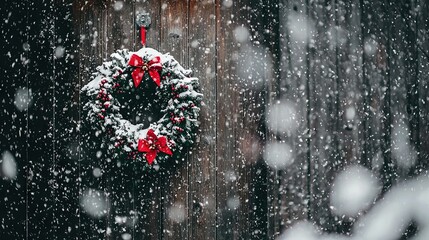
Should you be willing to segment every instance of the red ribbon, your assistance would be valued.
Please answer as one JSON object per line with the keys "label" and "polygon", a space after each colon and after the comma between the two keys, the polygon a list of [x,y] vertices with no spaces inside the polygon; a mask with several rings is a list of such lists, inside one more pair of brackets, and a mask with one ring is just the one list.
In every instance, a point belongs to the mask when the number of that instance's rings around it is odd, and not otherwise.
{"label": "red ribbon", "polygon": [[158,56],[155,57],[147,63],[143,62],[142,58],[135,54],[133,54],[130,59],[128,63],[130,66],[135,67],[135,68],[132,73],[132,77],[134,82],[134,86],[137,88],[140,84],[146,71],[148,71],[150,76],[155,83],[160,87],[161,79],[159,72],[162,68],[160,57]]}
{"label": "red ribbon", "polygon": [[144,48],[146,45],[146,27],[142,26],[140,27],[140,31],[141,43]]}
{"label": "red ribbon", "polygon": [[156,135],[152,129],[149,129],[146,136],[146,139],[139,139],[138,146],[138,151],[146,153],[145,157],[149,165],[151,165],[159,152],[162,152],[169,155],[172,155],[171,149],[168,147],[167,142],[167,138],[164,136],[159,136],[161,137],[156,136]]}

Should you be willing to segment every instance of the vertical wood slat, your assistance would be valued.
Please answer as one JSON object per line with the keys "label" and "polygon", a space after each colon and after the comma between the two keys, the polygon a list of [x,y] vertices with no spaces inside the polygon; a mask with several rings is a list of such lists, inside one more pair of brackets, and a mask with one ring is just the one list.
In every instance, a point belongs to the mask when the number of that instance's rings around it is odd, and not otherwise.
{"label": "vertical wood slat", "polygon": [[[28,238],[48,238],[53,235],[57,235],[57,227],[58,217],[55,215],[58,202],[57,193],[58,189],[57,176],[55,169],[57,162],[57,156],[55,153],[56,142],[55,121],[55,113],[57,105],[55,93],[55,72],[53,54],[53,47],[55,43],[55,33],[54,2],[51,0],[47,0],[40,3],[28,3],[28,43],[31,47],[28,59],[31,65],[28,69],[28,87],[31,89],[33,97],[33,104],[28,110],[27,122],[28,120],[27,136],[28,152],[26,157],[29,165],[28,173],[29,177],[28,182],[29,185],[27,194],[28,200],[27,218],[28,224]],[[37,20],[43,22],[46,28],[40,29],[37,26]]]}
{"label": "vertical wood slat", "polygon": [[193,74],[200,79],[201,92],[204,94],[204,105],[201,110],[200,117],[201,123],[200,127],[201,131],[191,155],[188,161],[190,168],[189,173],[189,185],[188,189],[189,193],[188,205],[188,235],[189,239],[216,239],[216,128],[216,117],[217,113],[216,104],[216,54],[217,50],[216,37],[216,23],[217,21],[215,1],[209,1],[206,3],[196,0],[190,0],[189,5],[189,38],[188,42],[189,54],[189,65],[194,72]]}
{"label": "vertical wood slat", "polygon": [[216,27],[218,48],[217,53],[217,75],[216,98],[217,105],[216,128],[216,200],[217,220],[216,239],[234,239],[238,237],[241,232],[240,225],[246,217],[238,214],[244,209],[246,209],[245,199],[240,198],[241,191],[247,191],[243,185],[244,178],[242,177],[243,164],[237,154],[236,136],[237,130],[240,127],[237,121],[239,104],[240,98],[237,87],[237,82],[238,76],[231,67],[236,65],[233,61],[233,54],[236,49],[236,41],[233,35],[233,30],[241,21],[234,16],[240,11],[242,1],[233,1],[231,6],[224,5],[218,0],[216,6],[217,25]]}
{"label": "vertical wood slat", "polygon": [[[183,159],[179,159],[176,163],[170,163],[162,173],[161,180],[161,192],[162,196],[159,203],[162,204],[162,235],[164,239],[188,239],[188,232],[187,219],[189,218],[188,213],[188,195],[189,181],[188,177],[189,171],[187,157],[187,153]],[[161,6],[160,19],[161,17],[160,46],[159,50],[163,53],[169,52],[181,65],[187,68],[189,59],[188,48],[188,31],[189,1],[183,1],[179,0],[167,1],[160,1]]]}
{"label": "vertical wood slat", "polygon": [[[362,49],[362,78],[360,91],[362,98],[362,107],[358,113],[361,118],[360,123],[358,127],[363,135],[359,136],[362,141],[362,153],[360,163],[365,166],[373,169],[373,172],[379,175],[383,166],[384,159],[389,158],[390,151],[388,150],[389,146],[390,132],[389,128],[390,124],[389,116],[385,116],[383,109],[387,110],[390,106],[390,90],[387,86],[385,66],[386,62],[386,42],[382,40],[382,29],[377,26],[383,26],[382,18],[384,16],[377,13],[382,11],[382,6],[377,2],[372,2],[360,1],[361,14],[360,18],[362,29],[361,45]],[[371,17],[371,21],[368,21],[369,17]]]}
{"label": "vertical wood slat", "polygon": [[79,235],[79,184],[75,184],[79,179],[79,160],[78,149],[79,145],[77,128],[79,112],[78,96],[79,86],[77,54],[77,37],[71,16],[73,5],[72,0],[55,0],[52,5],[53,9],[54,32],[52,48],[48,52],[53,58],[53,62],[54,72],[52,77],[54,86],[53,92],[55,104],[53,115],[53,131],[55,135],[54,144],[54,156],[55,162],[52,167],[54,178],[53,186],[55,195],[55,206],[53,211],[53,215],[55,220],[53,226],[56,236],[70,239],[76,239]]}
{"label": "vertical wood slat", "polygon": [[27,14],[28,2],[4,1],[0,10],[1,16],[5,23],[0,25],[0,30],[4,36],[0,40],[0,52],[2,60],[0,63],[0,72],[4,76],[1,81],[0,96],[0,105],[2,110],[0,113],[0,119],[2,119],[0,130],[0,151],[1,167],[11,155],[16,164],[16,178],[13,180],[7,179],[2,170],[0,174],[0,186],[1,190],[0,197],[0,220],[2,224],[0,226],[0,238],[7,239],[25,239],[27,226],[27,198],[28,194],[27,175],[28,165],[26,149],[27,149],[27,125],[28,113],[25,111],[20,111],[16,106],[15,97],[19,89],[27,88],[28,78],[27,64],[24,63],[29,57],[27,36],[28,30],[27,26],[29,19]]}
{"label": "vertical wood slat", "polygon": [[419,126],[420,130],[420,146],[419,161],[417,171],[420,169],[427,169],[429,164],[427,160],[429,157],[429,109],[429,84],[427,80],[429,77],[429,42],[428,33],[427,29],[429,29],[429,2],[420,0],[418,3],[420,11],[418,11],[417,16],[417,29],[418,33],[417,35],[418,53],[417,51],[419,65],[418,66],[418,72],[417,70],[418,78],[419,90],[420,94],[419,99],[420,119],[421,121]]}
{"label": "vertical wood slat", "polygon": [[[99,150],[99,146],[95,136],[83,128],[81,131],[81,143],[82,153],[81,151],[80,175],[82,182],[81,186],[80,205],[81,209],[80,220],[80,238],[101,239],[107,237],[108,218],[102,214],[98,217],[91,217],[82,205],[86,198],[95,200],[107,205],[110,203],[107,199],[106,184],[108,170],[106,162],[106,156],[96,156]],[[75,11],[74,15],[79,17],[79,48],[78,52],[80,86],[82,87],[89,82],[91,73],[102,63],[105,56],[104,47],[105,36],[106,32],[103,28],[102,21],[106,14],[105,7],[105,3],[96,1],[76,1]],[[93,174],[94,169],[101,169],[102,175],[96,178]],[[85,116],[80,116],[82,121]]]}
{"label": "vertical wood slat", "polygon": [[419,85],[419,72],[420,64],[418,44],[419,32],[419,28],[418,24],[421,11],[415,10],[419,8],[419,1],[412,1],[408,2],[400,1],[397,7],[399,9],[402,20],[404,30],[403,39],[400,49],[404,51],[404,72],[405,90],[406,116],[409,133],[409,143],[408,148],[410,151],[408,154],[409,162],[413,164],[413,166],[406,166],[407,174],[410,175],[417,175],[421,174],[423,167],[421,155],[421,139],[420,135],[421,129],[421,113],[419,101],[421,93]]}
{"label": "vertical wood slat", "polygon": [[[393,10],[392,5],[389,1],[382,1],[377,7],[381,10],[383,8],[387,9],[386,13],[381,15],[379,22],[383,27],[378,38],[379,42],[379,47],[376,58],[376,65],[381,76],[379,82],[381,90],[380,103],[381,107],[379,112],[382,117],[381,124],[381,129],[374,134],[382,139],[380,146],[380,148],[383,154],[383,160],[380,174],[383,187],[383,192],[385,192],[395,183],[397,175],[395,171],[396,165],[393,161],[392,154],[392,132],[394,121],[395,110],[391,109],[394,107],[393,100],[393,90],[392,86],[396,83],[394,79],[397,77],[396,67],[392,67],[399,63],[396,59],[397,52],[394,51],[394,34],[392,26],[393,17],[391,11]],[[376,83],[371,83],[371,86],[377,86]],[[378,108],[373,112],[377,112]]]}
{"label": "vertical wood slat", "polygon": [[[390,163],[389,143],[393,138],[390,133],[391,125],[395,119],[393,114],[399,113],[410,116],[411,122],[407,123],[407,118],[405,121],[413,135],[410,140],[418,145],[418,141],[416,141],[416,126],[420,131],[420,140],[422,144],[422,151],[420,154],[423,158],[429,156],[423,144],[427,144],[428,128],[425,123],[427,123],[428,111],[425,102],[427,101],[427,81],[425,81],[425,69],[428,68],[427,59],[421,49],[417,59],[419,59],[419,69],[414,72],[410,69],[416,66],[407,65],[413,56],[407,55],[416,49],[408,49],[404,42],[414,41],[408,32],[408,35],[398,35],[388,28],[392,16],[377,16],[377,12],[387,6],[379,3],[369,3],[365,6],[366,9],[365,17],[371,15],[373,20],[370,23],[365,23],[361,37],[362,48],[368,38],[376,38],[378,50],[374,54],[366,56],[366,53],[362,53],[364,57],[364,65],[362,66],[365,69],[363,80],[353,79],[353,73],[347,72],[350,63],[349,60],[341,58],[344,56],[337,54],[335,56],[337,62],[339,56],[341,64],[339,66],[338,63],[329,66],[330,68],[338,68],[334,76],[341,81],[332,83],[332,79],[325,75],[324,77],[330,81],[322,84],[317,80],[316,74],[307,79],[294,70],[296,67],[290,67],[289,71],[293,73],[285,73],[293,75],[290,89],[285,91],[285,95],[299,96],[299,102],[296,104],[297,112],[303,112],[301,116],[307,115],[305,98],[311,98],[302,92],[302,82],[305,85],[309,81],[312,90],[327,86],[322,92],[317,92],[315,98],[311,97],[312,102],[309,103],[316,108],[317,103],[336,114],[335,121],[338,121],[336,127],[328,124],[328,120],[333,116],[322,112],[319,108],[313,111],[321,111],[316,114],[316,120],[312,119],[314,128],[311,129],[315,135],[312,135],[312,144],[321,144],[317,147],[314,145],[312,154],[318,154],[316,150],[327,145],[331,147],[340,146],[340,151],[332,155],[333,150],[325,150],[325,157],[341,158],[341,163],[349,163],[359,159],[359,155],[362,150],[363,159],[361,159],[361,163],[370,166],[373,161],[375,169],[380,168],[378,162],[372,159],[377,158],[379,152],[386,152],[381,158]],[[147,236],[157,231],[151,236],[156,238],[164,236],[166,238],[175,236],[188,237],[209,238],[217,234],[218,238],[250,236],[249,230],[242,226],[248,226],[239,221],[244,221],[243,209],[250,208],[252,205],[248,206],[241,205],[248,195],[245,185],[250,183],[249,174],[243,173],[240,160],[242,156],[235,149],[237,141],[241,140],[241,124],[245,125],[246,120],[237,119],[237,122],[234,121],[233,114],[239,112],[239,109],[246,109],[239,98],[242,96],[236,93],[230,76],[236,76],[232,73],[234,71],[225,67],[230,66],[226,60],[218,58],[220,69],[220,75],[216,84],[219,92],[215,94],[218,99],[225,98],[224,93],[231,92],[234,94],[234,101],[224,103],[226,100],[221,100],[220,102],[206,101],[207,106],[212,106],[214,110],[218,106],[221,113],[227,113],[226,116],[216,116],[218,137],[222,137],[215,142],[221,147],[216,153],[222,155],[213,160],[213,155],[207,153],[207,147],[213,147],[210,151],[214,151],[216,144],[210,145],[210,141],[200,140],[202,146],[208,146],[198,151],[188,159],[189,165],[183,166],[185,173],[180,174],[167,173],[175,178],[165,182],[164,188],[156,193],[155,197],[153,195],[145,195],[145,203],[141,208],[147,208],[148,204],[159,207],[153,207],[153,210],[147,214],[152,216],[157,215],[155,218],[142,217],[141,222],[155,220],[155,222],[147,225],[146,232],[134,232],[134,236]],[[52,80],[54,78],[55,90],[38,95],[40,89],[46,89],[46,86],[42,86],[43,83],[35,79],[36,72],[38,75],[40,72],[50,72],[49,68],[53,66],[44,66],[42,70],[30,70],[30,83],[35,98],[33,107],[45,107],[50,101],[56,100],[55,108],[38,111],[30,108],[30,115],[17,111],[11,100],[21,81],[12,80],[12,77],[5,81],[12,84],[4,101],[8,102],[8,113],[0,116],[6,118],[15,113],[17,116],[11,126],[7,123],[2,130],[1,150],[9,149],[15,154],[19,170],[22,171],[22,152],[25,147],[25,135],[18,135],[13,131],[21,127],[21,130],[25,129],[25,123],[27,119],[36,119],[30,124],[29,143],[29,160],[31,160],[31,175],[33,184],[30,182],[29,200],[30,198],[29,215],[33,217],[29,229],[31,237],[41,237],[50,234],[55,236],[65,236],[61,234],[68,234],[68,225],[62,221],[66,216],[64,211],[60,208],[75,208],[75,203],[70,203],[66,198],[70,197],[67,192],[62,192],[71,178],[64,172],[75,167],[66,162],[71,160],[66,156],[68,152],[68,143],[60,139],[60,136],[66,136],[66,140],[69,136],[74,136],[72,132],[70,135],[63,132],[69,128],[69,123],[62,123],[64,119],[71,119],[74,107],[69,105],[72,78],[68,78],[66,73],[58,69],[70,64],[66,61],[67,54],[64,55],[64,58],[55,59],[56,63],[54,66],[59,71],[46,78]],[[281,199],[281,205],[273,201],[269,203],[272,204],[271,212],[282,217],[266,217],[276,225],[269,231],[270,235],[268,237],[273,237],[271,234],[278,234],[284,226],[288,226],[298,219],[306,218],[305,205],[299,204],[299,206],[284,203],[302,203],[302,196],[305,198],[309,193],[303,194],[296,191],[297,186],[306,182],[305,168],[308,167],[308,162],[305,162],[307,152],[302,150],[302,142],[305,142],[305,127],[300,127],[298,136],[292,136],[291,144],[301,149],[291,170],[284,171],[272,178],[276,183],[269,182],[272,191],[276,186],[284,187],[287,186],[288,189],[277,190],[270,193],[276,193],[275,199]],[[114,36],[113,31],[123,29],[123,27],[114,26],[117,21],[112,22],[113,25],[106,23],[115,18],[111,5],[107,5],[107,10],[101,10],[100,6],[92,8],[94,2],[90,2],[91,8],[84,8],[86,12],[82,14],[80,34],[89,36],[96,30],[99,34],[97,42],[102,44],[94,47],[91,44],[93,40],[83,39],[79,55],[81,56],[79,69],[84,81],[90,78],[83,77],[93,71],[98,64],[92,64],[93,61],[101,61],[117,47],[120,48],[126,45],[115,38],[110,41],[105,40]],[[198,5],[197,9],[203,9],[201,12],[212,12],[216,7],[217,27],[215,25],[209,25],[216,29],[213,32],[223,33],[219,46],[228,46],[216,52],[210,42],[215,42],[208,39],[213,39],[214,35],[197,38],[206,40],[207,42],[201,41],[200,46],[209,45],[210,53],[222,57],[231,55],[236,49],[231,42],[234,41],[231,32],[223,32],[224,29],[232,30],[234,25],[229,26],[227,23],[230,13],[234,12],[234,8],[230,9],[224,7],[221,1],[205,5],[203,3],[194,3]],[[8,199],[6,200],[2,196],[0,201],[7,203],[16,197],[16,205],[7,204],[6,214],[1,216],[8,216],[2,220],[6,221],[5,226],[13,226],[9,224],[17,219],[24,219],[22,207],[23,206],[22,191],[25,182],[25,175],[18,176],[18,179],[12,182],[2,181],[5,191],[10,191],[11,194],[7,194]],[[189,54],[180,51],[188,48],[190,43],[192,45],[192,34],[191,35],[178,41],[183,41],[178,48],[173,40],[165,40],[173,27],[168,27],[161,35],[166,47],[165,50],[175,49],[180,56],[178,59],[183,64],[187,62],[199,61],[202,58],[213,59],[206,55],[200,56],[200,49],[190,49]],[[356,146],[356,129],[353,128],[350,133],[343,129],[343,124],[348,124],[350,122],[344,118],[344,114],[351,105],[356,104],[348,100],[356,101],[363,111],[358,111],[361,116],[369,115],[363,119],[356,119],[359,132],[366,132],[364,136],[358,133],[357,138],[366,140],[361,149],[360,146]],[[84,239],[88,237],[88,233],[95,238],[99,235],[98,231],[106,230],[106,224],[114,224],[112,219],[114,212],[110,212],[110,219],[92,220],[82,215],[83,222],[80,237]],[[168,218],[168,209],[177,206],[173,203],[182,202],[186,218],[189,218],[189,223],[184,222],[177,223]],[[55,128],[47,130],[55,133],[55,139],[39,139],[44,136],[41,132],[37,132],[36,123],[41,123],[46,118],[54,123],[53,116],[55,116]],[[45,49],[31,54],[34,58],[37,56],[38,65],[53,58],[53,48]],[[235,197],[238,195],[240,205],[239,210],[226,210],[223,207],[228,206],[228,189],[234,187],[234,192],[231,194]],[[327,140],[318,140],[317,136],[327,136],[323,130],[325,126],[338,132],[338,145]],[[56,35],[45,35],[52,40],[35,44],[42,46],[59,47],[58,39],[63,38],[60,32],[61,30],[59,25]],[[302,66],[311,67],[310,69],[314,74],[316,71],[322,71],[315,55],[310,55],[310,66],[293,61],[290,64],[296,64],[300,70]],[[238,172],[239,180],[235,183],[224,184],[226,182],[225,170],[229,165],[235,168],[231,170]],[[206,26],[204,22],[191,23],[193,15],[197,20],[200,10],[193,12],[192,4],[195,2],[189,1],[189,20],[183,20],[182,23],[188,21],[198,29]],[[312,178],[320,182],[325,172],[332,171],[329,169],[316,169],[316,161],[309,166],[312,168]],[[12,238],[25,238],[21,235],[25,233],[25,221],[18,221],[19,223],[11,229],[14,231]],[[355,86],[356,82],[363,82],[363,88],[358,90],[359,94],[363,96],[362,103],[360,99],[353,99],[347,92]],[[107,191],[108,183],[104,176],[101,179],[91,181],[88,186]],[[208,78],[203,80],[208,82],[202,82],[204,93],[212,94],[216,89],[213,79]],[[53,151],[52,158],[55,162],[51,162],[48,160],[34,164],[31,157],[42,156],[43,158],[50,158],[49,152],[43,150]],[[207,131],[207,136],[216,133],[216,128],[206,128],[213,120],[203,121],[202,132]],[[48,12],[31,13],[31,18],[43,18],[35,16],[51,16],[53,9],[44,5],[41,8],[47,8]],[[195,62],[196,66],[192,68],[202,75],[207,67],[205,61]],[[199,199],[209,196],[218,200],[215,203],[219,208],[215,210],[212,209],[209,200],[207,204]],[[347,16],[349,5],[341,5],[336,17]],[[407,92],[411,97],[415,97],[415,90],[420,91],[417,102],[408,102],[408,113],[404,111],[407,109]],[[53,225],[41,226],[39,222],[33,220],[36,218],[47,220],[47,215],[53,218],[46,221],[53,221]],[[35,212],[46,200],[52,208],[42,212]],[[197,181],[200,177],[207,181],[213,188],[202,188]],[[335,91],[328,103],[323,103],[324,94],[331,90]],[[319,218],[315,209],[319,206],[314,201],[310,210],[314,219]],[[310,14],[321,14],[317,12],[319,2],[310,6]],[[93,167],[99,166],[89,166],[82,176],[84,178],[91,176]],[[352,52],[352,46],[340,46],[339,52]],[[232,221],[224,225],[221,224],[216,233],[214,227],[224,219]],[[207,155],[206,159],[212,159],[211,162],[197,162],[201,155]],[[232,156],[233,164],[220,163],[231,159],[224,159],[225,156]],[[24,42],[16,41],[11,48],[20,48]],[[318,125],[317,117],[324,118],[324,126]],[[395,25],[405,28],[402,20],[396,20]],[[427,13],[422,13],[422,21],[427,25]],[[347,29],[352,20],[347,18],[343,26]],[[416,111],[420,114],[421,123],[416,124]],[[155,2],[153,9],[161,9],[163,5]],[[55,6],[57,13],[62,16],[62,8]],[[140,196],[133,196],[130,202],[140,200]],[[31,192],[38,189],[44,189],[40,192],[35,192],[36,196],[31,196]],[[199,205],[193,205],[196,202],[202,203],[201,213],[199,213]],[[292,51],[292,59],[301,53]],[[156,184],[164,181],[159,179],[167,179],[165,174],[164,177],[156,180]],[[216,177],[210,174],[216,174],[216,165],[222,167],[218,170]],[[400,6],[400,4],[389,5],[389,9]],[[58,17],[54,20],[57,25],[62,21]],[[215,213],[216,210],[225,215],[220,215],[216,218]],[[8,235],[11,231],[7,233],[0,231],[0,236]],[[186,178],[187,183],[178,183],[180,180]],[[35,35],[36,30],[34,28],[29,30],[33,32],[30,36]],[[172,192],[171,188],[179,185],[180,189],[178,188]],[[124,6],[126,10],[130,5],[126,1]],[[94,154],[85,160],[95,159]],[[371,127],[370,129],[362,128],[366,120],[366,127]],[[424,27],[420,27],[422,34],[425,34]],[[29,3],[30,8],[36,8],[34,4]],[[55,98],[43,98],[54,94]],[[46,199],[45,196],[53,196],[52,199]],[[359,152],[354,152],[353,149],[357,147]],[[383,67],[392,68],[390,72]],[[224,148],[229,151],[226,153],[222,152]],[[205,115],[212,120],[215,117]],[[44,183],[44,179],[48,179],[50,182]],[[317,185],[312,185],[312,189],[316,189]],[[93,11],[95,14],[84,15]],[[356,36],[349,36],[349,41]],[[287,51],[287,46],[283,46],[284,51]],[[225,123],[234,122],[233,126]],[[216,186],[216,179],[221,186]],[[211,223],[208,228],[206,220]],[[164,10],[169,8],[170,1]],[[375,26],[383,26],[383,29],[380,29]],[[342,32],[334,31],[335,34],[340,34]],[[406,176],[406,172],[398,172]],[[41,174],[40,176],[33,176],[32,174]],[[394,36],[391,42],[389,36]],[[14,229],[24,229],[22,232]],[[332,62],[332,59],[326,60],[327,62]],[[57,145],[53,149],[51,144]],[[17,205],[18,212],[14,212]],[[51,55],[47,55],[45,52],[50,52]],[[221,129],[223,126],[227,126],[226,129]],[[231,51],[220,53],[229,49]],[[382,173],[387,176],[389,172]],[[92,26],[87,20],[92,21]],[[284,66],[289,66],[287,61]],[[55,176],[54,172],[58,172],[58,175]],[[156,226],[156,231],[151,226]],[[393,70],[393,66],[399,67]],[[327,191],[328,187],[322,187]],[[43,196],[37,200],[37,196]],[[71,232],[69,236],[75,236]],[[68,43],[63,42],[65,47]],[[297,163],[303,161],[302,165]],[[220,17],[227,16],[227,19]],[[425,50],[425,45],[421,44]],[[398,85],[397,89],[393,85]],[[228,106],[233,106],[232,110]],[[190,189],[190,193],[185,192]],[[128,186],[130,183],[123,184]],[[345,79],[345,82],[342,82],[342,79]],[[86,56],[83,54],[90,53]],[[59,150],[59,149],[67,149],[67,150]]]}
{"label": "vertical wood slat", "polygon": [[[139,217],[136,211],[136,202],[138,199],[135,195],[135,183],[138,177],[135,173],[136,168],[140,167],[140,163],[130,161],[127,159],[121,159],[119,160],[114,160],[107,165],[106,174],[107,178],[106,183],[106,190],[109,194],[110,207],[107,222],[108,227],[111,232],[108,239],[118,239],[130,237],[135,238],[136,234],[135,229],[139,226],[135,224]],[[135,45],[135,24],[134,1],[129,0],[127,1],[106,1],[105,18],[100,19],[103,25],[105,33],[102,34],[105,39],[104,60],[110,61],[110,55],[119,49],[128,49],[132,50]],[[118,217],[126,219],[123,223],[116,221]],[[101,157],[107,160],[108,156]]]}
{"label": "vertical wood slat", "polygon": [[[386,14],[384,21],[386,27],[385,28],[384,38],[388,45],[387,58],[387,87],[390,94],[390,106],[385,108],[385,116],[391,124],[390,131],[390,159],[385,159],[385,166],[383,174],[384,184],[385,189],[406,178],[411,167],[407,164],[413,164],[417,161],[415,153],[415,142],[411,142],[416,135],[412,133],[419,129],[410,129],[412,123],[415,118],[408,111],[416,112],[411,107],[415,106],[414,92],[407,93],[408,88],[415,82],[414,68],[412,70],[412,50],[415,45],[413,42],[413,26],[409,25],[412,22],[403,15],[410,15],[412,7],[408,4],[404,5],[401,0],[395,3],[385,2],[385,6],[389,10]],[[400,30],[396,31],[391,25],[399,26]],[[413,47],[408,45],[413,43]],[[401,153],[397,152],[400,148]]]}
{"label": "vertical wood slat", "polygon": [[360,70],[360,78],[357,82],[361,87],[357,86],[357,92],[358,104],[356,120],[356,126],[358,130],[358,138],[360,143],[358,155],[358,163],[367,168],[372,169],[374,175],[380,177],[382,171],[384,159],[389,158],[388,141],[390,134],[389,132],[390,120],[382,113],[390,107],[390,96],[384,76],[385,72],[383,65],[385,61],[386,51],[386,47],[384,42],[380,41],[381,37],[382,16],[378,13],[383,11],[377,2],[359,1],[359,18],[361,29],[360,34],[361,62],[358,66]]}
{"label": "vertical wood slat", "polygon": [[[309,132],[308,125],[308,88],[308,75],[310,70],[307,59],[308,55],[307,48],[308,41],[312,36],[310,30],[311,23],[308,16],[304,1],[296,0],[290,1],[281,1],[280,9],[280,34],[284,35],[285,40],[280,42],[281,55],[280,72],[280,81],[278,101],[271,104],[277,104],[290,108],[290,112],[283,112],[283,114],[293,114],[290,117],[292,121],[296,121],[296,126],[290,126],[289,130],[276,135],[280,140],[291,146],[293,157],[293,162],[284,169],[278,171],[276,176],[269,181],[268,184],[273,184],[274,190],[271,202],[275,207],[271,207],[270,211],[269,220],[273,226],[269,226],[268,236],[271,238],[280,234],[284,229],[289,227],[297,222],[308,218],[308,200],[310,192],[308,190],[308,143],[307,141]],[[295,33],[302,34],[301,40]],[[273,214],[275,220],[270,219]],[[276,174],[272,170],[271,175]]]}
{"label": "vertical wood slat", "polygon": [[[323,230],[332,230],[334,220],[331,212],[329,208],[329,203],[330,183],[332,183],[333,172],[339,163],[337,146],[338,140],[336,111],[337,105],[336,91],[338,91],[337,86],[338,77],[336,65],[336,53],[337,49],[335,45],[335,31],[337,30],[335,24],[337,7],[334,1],[328,1],[324,7],[323,1],[319,1],[310,7],[308,15],[313,16],[314,20],[313,26],[316,33],[315,39],[321,39],[321,41],[317,41],[312,58],[310,86],[311,86],[309,99],[311,107],[310,108],[310,135],[311,171],[310,186],[311,184],[311,195],[309,208],[311,220],[317,223]],[[320,21],[322,26],[316,27]]]}
{"label": "vertical wood slat", "polygon": [[[136,176],[142,175],[135,184],[135,188],[136,195],[135,202],[139,216],[138,223],[135,230],[135,238],[152,239],[158,239],[162,238],[163,229],[162,225],[163,217],[162,200],[163,198],[161,185],[164,184],[159,174],[155,174],[152,172],[144,172],[136,170]],[[135,6],[135,14],[145,13],[149,13],[151,18],[151,26],[147,33],[147,47],[158,49],[160,48],[161,16],[160,17],[161,3],[157,0],[151,0],[142,2],[136,1]],[[135,40],[134,50],[137,50],[141,48],[140,37],[136,29],[134,38]]]}

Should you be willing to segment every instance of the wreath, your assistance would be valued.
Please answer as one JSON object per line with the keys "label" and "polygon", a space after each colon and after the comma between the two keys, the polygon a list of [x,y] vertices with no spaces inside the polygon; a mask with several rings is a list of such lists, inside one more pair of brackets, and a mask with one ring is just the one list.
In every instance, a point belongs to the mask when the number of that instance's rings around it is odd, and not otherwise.
{"label": "wreath", "polygon": [[[141,160],[148,166],[160,163],[168,159],[180,156],[186,146],[193,144],[196,137],[196,131],[199,124],[198,118],[201,104],[202,94],[198,92],[199,88],[199,82],[197,78],[191,76],[192,70],[185,70],[170,54],[162,54],[151,48],[143,48],[136,52],[130,52],[126,50],[118,50],[111,55],[111,60],[103,63],[91,77],[91,81],[81,89],[86,101],[83,106],[84,114],[84,123],[96,137],[101,138],[101,148],[107,148],[112,158],[123,158]],[[145,114],[143,107],[138,104],[140,94],[146,95],[150,97],[149,105],[158,107],[161,117],[154,121],[150,122],[149,127],[145,127],[143,123],[131,122],[125,115]],[[132,113],[123,110],[128,108]]]}

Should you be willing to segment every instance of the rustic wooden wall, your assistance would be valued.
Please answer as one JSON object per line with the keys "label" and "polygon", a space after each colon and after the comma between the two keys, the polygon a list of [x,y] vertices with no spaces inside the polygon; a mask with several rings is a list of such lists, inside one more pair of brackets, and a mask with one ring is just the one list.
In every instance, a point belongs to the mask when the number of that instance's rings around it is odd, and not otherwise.
{"label": "rustic wooden wall", "polygon": [[[1,110],[0,152],[8,151],[15,157],[18,173],[15,180],[0,179],[0,237],[12,239],[125,239],[129,236],[133,239],[274,239],[286,228],[301,220],[315,222],[322,230],[348,233],[355,219],[339,217],[331,214],[329,200],[330,187],[336,173],[350,164],[362,164],[382,179],[384,191],[396,183],[426,171],[429,157],[429,109],[428,105],[429,53],[429,4],[423,0],[397,1],[283,0],[261,1],[239,0],[66,0],[16,1],[7,0],[1,8],[1,32],[4,37],[1,41]],[[205,98],[201,116],[201,131],[197,143],[182,162],[152,175],[142,171],[136,165],[124,162],[108,162],[108,156],[97,156],[80,125],[82,121],[80,89],[88,81],[90,73],[116,49],[127,48],[135,51],[140,47],[134,24],[135,15],[141,12],[150,12],[152,25],[148,35],[148,45],[163,52],[169,52],[183,65],[192,69],[200,81]],[[409,128],[410,142],[416,151],[416,164],[410,167],[399,165],[392,154],[397,126],[401,129]],[[291,106],[296,129],[280,132],[273,131],[266,124],[266,112],[279,102]],[[291,147],[294,162],[285,168],[268,167],[263,158],[263,146],[281,141]],[[98,190],[102,195],[93,196],[106,206],[106,214],[98,218],[90,217],[79,205],[89,189]],[[21,111],[15,107],[13,98],[19,88],[32,92],[32,103],[27,110]],[[120,226],[114,222],[118,216],[128,216],[127,222]],[[250,36],[244,39],[239,30],[248,29]],[[101,177],[94,177],[93,169],[101,169]]]}

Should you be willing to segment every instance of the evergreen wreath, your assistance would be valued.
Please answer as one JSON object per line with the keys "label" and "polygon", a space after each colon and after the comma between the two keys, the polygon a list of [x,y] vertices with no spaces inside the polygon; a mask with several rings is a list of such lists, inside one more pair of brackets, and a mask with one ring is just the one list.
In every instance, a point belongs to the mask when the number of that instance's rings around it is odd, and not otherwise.
{"label": "evergreen wreath", "polygon": [[[112,158],[123,158],[140,160],[144,161],[146,166],[157,164],[172,158],[178,157],[184,152],[184,148],[194,143],[197,128],[199,124],[198,118],[202,99],[202,94],[198,92],[199,88],[199,82],[197,78],[191,76],[192,70],[185,70],[170,54],[162,54],[151,48],[143,48],[136,52],[130,52],[124,49],[112,54],[111,61],[104,62],[91,77],[91,81],[81,89],[86,101],[83,106],[84,114],[84,123],[96,137],[101,138],[101,148],[107,148]],[[128,108],[134,113],[142,113],[142,107],[137,104],[138,99],[132,97],[138,93],[145,95],[145,90],[152,100],[150,104],[156,105],[160,110],[161,118],[150,123],[149,127],[145,128],[143,123],[133,123],[128,119],[124,118],[127,102],[122,101],[124,97],[130,99]],[[152,87],[152,91],[145,89],[143,85]]]}

